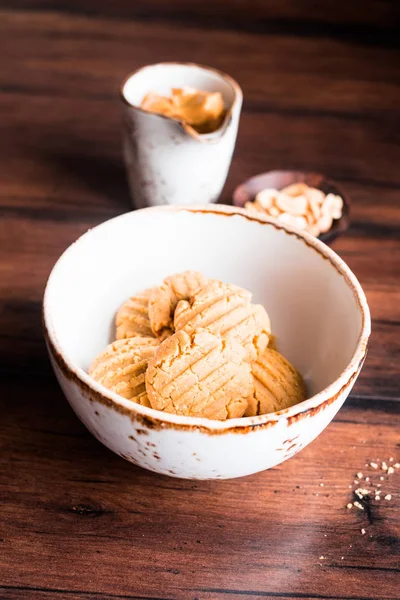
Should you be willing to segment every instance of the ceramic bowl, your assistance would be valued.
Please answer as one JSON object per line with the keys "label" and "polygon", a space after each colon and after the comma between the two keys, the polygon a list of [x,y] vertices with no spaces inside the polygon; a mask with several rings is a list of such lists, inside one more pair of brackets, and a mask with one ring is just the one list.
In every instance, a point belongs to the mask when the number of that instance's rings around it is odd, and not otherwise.
{"label": "ceramic bowl", "polygon": [[343,213],[341,218],[333,221],[332,227],[327,232],[320,234],[319,238],[326,243],[330,242],[343,233],[348,229],[350,221],[349,212],[350,208],[348,198],[336,184],[318,173],[287,170],[277,170],[260,174],[250,178],[236,188],[233,195],[233,205],[243,208],[248,201],[253,202],[257,194],[264,189],[268,188],[281,189],[292,184],[301,182],[311,187],[319,189],[326,194],[331,193],[341,196],[343,200]]}
{"label": "ceramic bowl", "polygon": [[[234,207],[210,206],[206,207],[170,207],[150,208],[128,213],[108,221],[89,231],[68,248],[55,265],[49,278],[44,298],[44,328],[51,361],[60,384],[74,411],[94,436],[117,454],[137,465],[162,474],[191,479],[235,478],[267,469],[289,458],[317,437],[333,418],[350,392],[364,361],[370,329],[370,314],[364,294],[356,278],[343,261],[330,249],[312,236]],[[87,374],[93,358],[113,339],[115,311],[128,297],[138,291],[156,284],[168,275],[187,269],[197,269],[212,277],[246,287],[253,292],[255,301],[263,303],[268,311],[279,348],[305,377],[310,397],[302,403],[277,413],[222,422],[163,413],[135,404],[105,389]]]}

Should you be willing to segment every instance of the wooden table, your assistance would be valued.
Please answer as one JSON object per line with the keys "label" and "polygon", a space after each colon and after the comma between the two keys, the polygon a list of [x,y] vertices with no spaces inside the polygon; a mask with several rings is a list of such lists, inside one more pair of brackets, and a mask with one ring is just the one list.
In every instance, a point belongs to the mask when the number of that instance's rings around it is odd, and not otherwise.
{"label": "wooden table", "polygon": [[[272,2],[190,2],[70,0],[66,2],[22,0],[1,3],[0,36],[1,159],[0,348],[1,369],[0,458],[0,599],[180,599],[391,599],[400,598],[399,553],[400,469],[389,475],[381,469],[381,460],[392,466],[399,461],[400,351],[400,134],[400,50],[395,28],[399,5],[389,1],[316,3],[311,0]],[[346,189],[353,203],[352,226],[348,234],[334,243],[334,248],[352,268],[366,290],[373,317],[373,332],[366,364],[350,398],[328,429],[298,456],[270,471],[236,481],[192,482],[157,476],[121,460],[90,436],[68,406],[54,378],[46,355],[41,328],[41,301],[46,278],[59,254],[89,227],[131,209],[121,156],[118,87],[124,76],[141,64],[171,59],[194,61],[219,67],[236,78],[243,87],[245,98],[238,143],[224,197],[228,202],[234,186],[252,174],[276,167],[323,171]],[[378,501],[373,493],[365,510],[345,507],[353,501],[358,471],[364,487],[383,490]]]}

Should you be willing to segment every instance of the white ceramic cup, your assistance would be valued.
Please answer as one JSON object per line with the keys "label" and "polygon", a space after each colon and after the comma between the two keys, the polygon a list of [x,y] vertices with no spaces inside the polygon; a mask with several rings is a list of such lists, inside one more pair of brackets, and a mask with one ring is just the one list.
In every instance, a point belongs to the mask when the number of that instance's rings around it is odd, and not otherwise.
{"label": "white ceramic cup", "polygon": [[[123,103],[124,137],[124,154],[133,204],[138,208],[168,204],[185,205],[217,201],[226,180],[235,144],[242,102],[242,92],[239,86],[231,77],[214,69],[194,64],[182,63],[160,63],[141,68],[129,76],[122,85],[121,92]],[[200,134],[182,122],[143,110],[140,106],[145,94],[151,91],[168,96],[172,87],[190,87],[202,90],[221,93],[227,110],[223,123],[217,131],[207,134]]]}

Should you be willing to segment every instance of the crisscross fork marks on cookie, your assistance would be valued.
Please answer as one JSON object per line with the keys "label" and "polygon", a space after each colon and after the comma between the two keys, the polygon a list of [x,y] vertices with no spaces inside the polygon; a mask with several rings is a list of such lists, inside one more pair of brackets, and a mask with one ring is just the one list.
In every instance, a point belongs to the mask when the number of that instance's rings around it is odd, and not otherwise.
{"label": "crisscross fork marks on cookie", "polygon": [[252,416],[258,414],[264,414],[284,409],[294,405],[302,401],[306,398],[306,389],[302,378],[293,365],[288,361],[278,352],[270,348],[266,348],[251,365],[253,377],[254,391],[245,414],[245,416]]}
{"label": "crisscross fork marks on cookie", "polygon": [[145,393],[145,374],[148,362],[156,350],[159,344],[158,340],[154,338],[135,337],[116,341],[111,344],[105,349],[103,353],[96,358],[89,370],[91,376],[105,387],[111,390],[125,398],[133,400]]}
{"label": "crisscross fork marks on cookie", "polygon": [[251,378],[249,366],[243,360],[245,352],[242,346],[234,341],[228,344],[220,338],[205,330],[199,330],[191,334],[181,331],[177,332],[163,343],[159,350],[150,361],[146,376],[146,387],[152,407],[156,409],[183,415],[204,417],[223,420],[227,418],[242,416],[247,406],[248,395],[251,391]]}
{"label": "crisscross fork marks on cookie", "polygon": [[229,321],[234,317],[233,323],[237,322],[236,314],[242,312],[244,307],[249,303],[249,299],[246,294],[231,289],[221,290],[216,286],[212,285],[211,289],[216,289],[216,295],[212,297],[207,293],[203,294],[203,290],[198,293],[192,301],[183,301],[179,302],[176,308],[174,322],[176,330],[183,329],[189,333],[199,327],[204,328],[219,334],[224,325],[228,326]]}
{"label": "crisscross fork marks on cookie", "polygon": [[251,294],[243,289],[216,281],[210,281],[208,285],[204,287],[189,301],[180,301],[176,308],[174,321],[176,330],[183,330],[189,333],[195,331],[198,327],[205,328],[215,334],[219,334],[225,339],[231,340],[235,339],[246,346],[249,358],[255,358],[256,352],[265,348],[268,343],[270,331],[270,323],[268,315],[262,306],[250,304]]}
{"label": "crisscross fork marks on cookie", "polygon": [[162,285],[152,289],[149,299],[149,316],[152,329],[155,335],[160,335],[166,330],[172,333],[175,308],[180,300],[187,299],[207,282],[207,278],[203,274],[196,271],[185,271],[185,272],[170,276],[165,279]]}

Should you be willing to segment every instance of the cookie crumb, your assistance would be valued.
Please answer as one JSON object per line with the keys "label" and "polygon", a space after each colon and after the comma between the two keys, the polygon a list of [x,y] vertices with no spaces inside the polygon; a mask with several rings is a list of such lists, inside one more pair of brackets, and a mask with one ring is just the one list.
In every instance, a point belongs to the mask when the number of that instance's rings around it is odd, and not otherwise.
{"label": "cookie crumb", "polygon": [[347,509],[351,509],[353,505],[352,503],[349,503],[345,506],[347,506]]}
{"label": "cookie crumb", "polygon": [[362,472],[358,472],[357,474],[357,478],[360,479],[364,478],[363,477],[363,473]]}
{"label": "cookie crumb", "polygon": [[378,464],[374,462],[370,462],[369,464],[372,468],[376,469],[378,468]]}
{"label": "cookie crumb", "polygon": [[370,481],[370,479],[367,475],[367,477],[365,477],[365,481],[368,482]]}
{"label": "cookie crumb", "polygon": [[342,555],[341,560],[344,560],[344,556],[343,557]]}
{"label": "cookie crumb", "polygon": [[389,460],[389,462],[393,462],[394,458],[393,460],[393,457],[390,457]]}
{"label": "cookie crumb", "polygon": [[370,494],[370,491],[366,489],[362,488],[357,488],[359,489],[355,490],[355,494],[357,495],[359,499],[363,499],[366,496]]}
{"label": "cookie crumb", "polygon": [[375,496],[375,500],[378,501],[380,500],[380,496]]}
{"label": "cookie crumb", "polygon": [[325,558],[322,554],[319,558],[319,560],[324,560]]}
{"label": "cookie crumb", "polygon": [[360,483],[359,480],[354,480],[354,484],[358,485]]}
{"label": "cookie crumb", "polygon": [[360,502],[356,501],[354,502],[354,506],[360,509],[360,510],[364,510],[364,508],[362,504]]}
{"label": "cookie crumb", "polygon": [[381,465],[381,469],[385,471],[389,470],[388,469],[388,466],[386,462],[384,460]]}
{"label": "cookie crumb", "polygon": [[366,531],[363,527],[361,530],[361,534],[364,535],[365,535]]}
{"label": "cookie crumb", "polygon": [[394,469],[391,465],[390,468],[389,466],[387,472],[389,475],[394,473]]}
{"label": "cookie crumb", "polygon": [[321,486],[319,487],[323,487],[324,485],[325,484],[321,482],[319,485]]}
{"label": "cookie crumb", "polygon": [[397,470],[398,469],[400,468],[400,463],[395,463],[394,466]]}
{"label": "cookie crumb", "polygon": [[383,481],[384,481],[384,477],[382,476],[380,476],[380,480]]}
{"label": "cookie crumb", "polygon": [[390,501],[392,497],[391,494],[387,494],[385,497],[385,501],[386,500]]}

